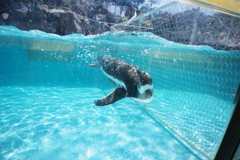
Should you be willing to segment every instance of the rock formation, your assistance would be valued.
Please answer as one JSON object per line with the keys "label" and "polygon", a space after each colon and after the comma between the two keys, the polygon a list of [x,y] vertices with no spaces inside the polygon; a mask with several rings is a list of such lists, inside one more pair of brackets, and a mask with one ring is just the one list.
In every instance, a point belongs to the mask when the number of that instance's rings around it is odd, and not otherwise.
{"label": "rock formation", "polygon": [[0,5],[0,25],[11,25],[23,30],[28,30],[37,29],[49,33],[53,33],[61,35],[65,35],[75,33],[81,33],[86,35],[91,34],[97,34],[105,32],[110,30],[110,26],[114,24],[119,23],[128,19],[131,18],[134,13],[134,7],[129,3],[119,4],[125,6],[126,11],[124,17],[114,14],[108,11],[105,6],[108,4],[100,2],[85,1],[77,0],[79,1],[61,0],[56,1],[52,0],[1,0]]}

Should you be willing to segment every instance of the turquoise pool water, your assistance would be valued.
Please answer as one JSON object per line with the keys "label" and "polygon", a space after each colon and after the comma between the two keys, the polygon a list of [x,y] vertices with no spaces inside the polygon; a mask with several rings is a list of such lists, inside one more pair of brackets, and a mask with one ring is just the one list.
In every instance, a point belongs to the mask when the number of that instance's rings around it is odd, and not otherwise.
{"label": "turquoise pool water", "polygon": [[[213,159],[223,136],[235,105],[234,100],[240,77],[240,51],[218,51],[206,46],[189,46],[167,41],[149,33],[134,33],[128,34],[123,32],[114,34],[108,33],[96,36],[71,35],[62,37],[37,31],[24,32],[12,27],[2,27],[0,29],[0,100],[0,159],[103,159],[183,159]],[[100,53],[111,55],[138,66],[152,76],[154,85],[154,99],[148,106],[141,106],[128,99],[124,99],[112,105],[99,108],[92,103],[110,93],[115,88],[98,69],[89,66]]]}
{"label": "turquoise pool water", "polygon": [[184,159],[187,157],[191,159],[200,159],[191,152],[153,119],[149,118],[148,114],[135,103],[127,99],[121,101],[117,104],[101,107],[95,107],[92,100],[101,98],[105,95],[100,89],[94,88],[70,88],[54,87],[50,88],[38,87],[1,87],[1,94],[3,98],[1,104],[1,152],[2,158],[11,159],[105,159]]}

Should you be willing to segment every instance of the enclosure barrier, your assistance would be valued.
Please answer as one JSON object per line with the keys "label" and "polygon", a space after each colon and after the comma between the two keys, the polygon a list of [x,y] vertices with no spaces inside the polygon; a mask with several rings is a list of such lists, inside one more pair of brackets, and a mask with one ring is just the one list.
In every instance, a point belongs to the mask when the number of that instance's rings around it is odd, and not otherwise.
{"label": "enclosure barrier", "polygon": [[[204,52],[198,51],[197,47],[191,50],[186,50],[179,48],[171,48],[160,46],[159,47],[145,48],[149,53],[145,61],[147,65],[146,69],[154,77],[160,77],[154,79],[155,84],[162,89],[161,93],[155,93],[155,98],[162,100],[162,104],[153,104],[147,107],[142,107],[150,116],[162,125],[179,140],[202,159],[214,159],[217,151],[227,127],[237,101],[236,93],[238,88],[240,76],[240,57],[239,53],[240,47],[240,13],[231,9],[222,7],[208,2],[200,1],[192,1],[178,0],[181,2],[186,2],[191,4],[187,4],[176,2],[172,2],[146,13],[122,23],[115,25],[111,27],[111,32],[116,33],[121,32],[122,35],[129,36],[142,36],[144,31],[174,42],[194,46],[199,46],[203,45],[210,46],[216,50],[205,48]],[[192,122],[188,122],[184,121],[184,116],[188,116],[192,118]],[[182,119],[185,126],[175,122]],[[172,110],[171,106],[179,107],[179,110]],[[212,145],[211,141],[219,141]],[[148,36],[149,40],[155,36]],[[196,3],[197,6],[191,5]],[[195,106],[190,108],[187,106]],[[203,128],[204,124],[207,128]],[[222,131],[215,130],[217,128]]]}
{"label": "enclosure barrier", "polygon": [[179,0],[181,1],[199,5],[203,7],[176,2],[174,1],[160,7],[137,17],[121,23],[111,26],[111,32],[121,31],[130,32],[150,32],[156,35],[171,41],[184,44],[199,45],[207,45],[212,47],[218,50],[240,50],[239,42],[240,43],[239,37],[240,31],[239,27],[240,23],[240,13],[232,10],[217,6],[216,5],[201,1],[195,1]]}

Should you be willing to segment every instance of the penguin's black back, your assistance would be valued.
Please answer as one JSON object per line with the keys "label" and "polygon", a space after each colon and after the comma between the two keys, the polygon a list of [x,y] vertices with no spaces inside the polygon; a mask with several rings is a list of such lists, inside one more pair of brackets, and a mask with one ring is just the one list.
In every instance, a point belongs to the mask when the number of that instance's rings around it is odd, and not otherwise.
{"label": "penguin's black back", "polygon": [[[99,55],[98,58],[99,63],[102,68],[102,70],[108,74],[109,75],[123,82],[125,85],[129,95],[127,96],[135,97],[137,94],[137,82],[138,80],[137,69],[131,65],[119,59],[114,58],[109,56],[103,55]],[[117,85],[116,83],[115,85]],[[112,80],[111,81],[112,83]]]}

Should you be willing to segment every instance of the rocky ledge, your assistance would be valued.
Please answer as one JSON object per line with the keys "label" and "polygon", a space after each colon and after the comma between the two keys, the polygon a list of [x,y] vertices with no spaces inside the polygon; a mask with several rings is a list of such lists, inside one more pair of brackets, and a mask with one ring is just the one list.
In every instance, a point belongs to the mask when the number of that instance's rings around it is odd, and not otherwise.
{"label": "rocky ledge", "polygon": [[80,0],[76,1],[62,0],[54,1],[38,0],[40,1],[32,0],[1,0],[0,5],[0,14],[2,15],[0,18],[0,25],[11,25],[23,30],[28,30],[37,29],[49,33],[54,33],[60,35],[65,35],[75,33],[81,33],[86,35],[91,34],[97,34],[105,32],[110,30],[110,26],[114,24],[119,23],[128,19],[133,16],[135,10],[133,6],[129,3],[120,4],[125,13],[123,16],[112,13],[108,11],[107,7],[109,7],[110,3],[108,4],[100,2],[82,1]]}

